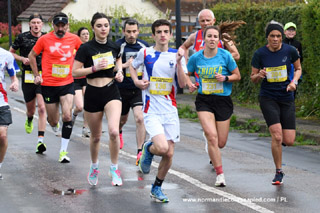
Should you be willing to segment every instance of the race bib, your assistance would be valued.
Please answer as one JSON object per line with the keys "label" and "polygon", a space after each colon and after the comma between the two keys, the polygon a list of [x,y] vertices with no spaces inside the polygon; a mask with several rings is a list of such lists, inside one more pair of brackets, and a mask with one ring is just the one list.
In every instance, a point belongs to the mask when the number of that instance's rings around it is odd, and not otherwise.
{"label": "race bib", "polygon": [[207,95],[215,93],[222,93],[224,92],[223,87],[223,82],[219,82],[215,79],[202,79],[202,94],[206,94]]}
{"label": "race bib", "polygon": [[150,81],[149,90],[150,94],[157,95],[168,95],[171,93],[173,80],[172,78],[153,77],[151,77]]}
{"label": "race bib", "polygon": [[111,50],[110,52],[99,54],[92,56],[92,61],[93,59],[94,66],[97,66],[100,61],[104,59],[105,60],[106,60],[108,65],[106,66],[108,67],[104,69],[108,69],[111,68],[115,66],[114,64],[114,60]]}
{"label": "race bib", "polygon": [[[143,65],[139,66],[136,70],[137,74],[137,76],[142,76],[143,72]],[[126,68],[126,77],[131,77],[130,71],[129,68]]]}
{"label": "race bib", "polygon": [[[27,83],[34,83],[34,76],[33,71],[27,70],[25,70],[25,75],[24,82]],[[39,75],[41,76],[42,75],[42,71],[39,71]]]}
{"label": "race bib", "polygon": [[53,64],[52,67],[52,76],[55,77],[62,78],[66,78],[68,75],[70,71],[70,65],[65,65]]}
{"label": "race bib", "polygon": [[286,65],[282,65],[284,66],[274,67],[268,67],[266,68],[267,76],[267,81],[270,82],[283,82],[287,80],[287,69]]}

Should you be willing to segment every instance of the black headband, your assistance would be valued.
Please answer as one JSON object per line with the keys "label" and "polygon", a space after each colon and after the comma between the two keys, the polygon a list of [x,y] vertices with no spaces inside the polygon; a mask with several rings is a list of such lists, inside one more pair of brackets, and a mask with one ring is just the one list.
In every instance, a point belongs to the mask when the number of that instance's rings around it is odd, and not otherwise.
{"label": "black headband", "polygon": [[283,27],[278,24],[269,24],[266,29],[266,38],[267,38],[271,31],[275,30],[279,30],[277,31],[281,32],[282,36],[284,34]]}

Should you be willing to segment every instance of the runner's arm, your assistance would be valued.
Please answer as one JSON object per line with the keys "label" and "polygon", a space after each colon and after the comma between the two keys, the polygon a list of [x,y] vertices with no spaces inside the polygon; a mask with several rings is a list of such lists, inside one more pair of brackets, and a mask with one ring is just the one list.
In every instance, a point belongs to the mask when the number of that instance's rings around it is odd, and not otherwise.
{"label": "runner's arm", "polygon": [[[182,61],[185,62],[185,59],[183,57],[185,54],[185,52],[183,48],[179,48],[176,56],[177,64],[177,71],[178,83],[180,88],[184,88],[185,87],[187,82],[186,73],[184,71]],[[184,62],[184,67],[185,67],[185,63]]]}
{"label": "runner's arm", "polygon": [[187,39],[179,48],[180,49],[181,47],[184,51],[184,56],[187,64],[188,60],[188,52],[190,51],[188,51],[191,46],[195,44],[194,43],[196,33],[192,33]]}
{"label": "runner's arm", "polygon": [[72,71],[73,78],[74,77],[80,77],[85,76],[92,73],[97,71],[95,67],[94,66],[86,68],[83,67],[83,63],[77,60],[74,60]]}
{"label": "runner's arm", "polygon": [[16,50],[14,48],[10,47],[9,52],[11,52],[13,55],[15,59],[15,60],[20,61],[25,65],[29,65],[29,58],[24,57],[22,56],[18,56],[20,55],[16,54]]}

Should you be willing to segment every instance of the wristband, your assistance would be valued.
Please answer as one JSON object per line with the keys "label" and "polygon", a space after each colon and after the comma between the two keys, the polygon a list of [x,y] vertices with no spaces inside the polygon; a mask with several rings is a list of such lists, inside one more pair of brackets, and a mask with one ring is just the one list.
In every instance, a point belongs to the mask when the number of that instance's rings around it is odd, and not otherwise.
{"label": "wristband", "polygon": [[94,65],[92,67],[92,73],[95,73],[97,71]]}
{"label": "wristband", "polygon": [[223,81],[228,82],[229,79],[228,76],[225,76],[225,80]]}

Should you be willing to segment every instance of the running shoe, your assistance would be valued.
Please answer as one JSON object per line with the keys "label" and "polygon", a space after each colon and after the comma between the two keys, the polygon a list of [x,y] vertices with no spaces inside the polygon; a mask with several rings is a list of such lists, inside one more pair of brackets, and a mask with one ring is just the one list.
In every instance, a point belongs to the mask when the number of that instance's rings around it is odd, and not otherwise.
{"label": "running shoe", "polygon": [[94,186],[98,184],[98,180],[99,168],[97,167],[98,168],[93,168],[92,164],[90,167],[90,171],[89,171],[87,179],[89,183],[89,184]]}
{"label": "running shoe", "polygon": [[61,163],[70,163],[70,158],[67,156],[68,152],[62,151],[60,152],[59,161]]}
{"label": "running shoe", "polygon": [[274,179],[272,181],[272,185],[281,185],[283,182],[284,173],[281,171],[280,172],[276,172]]}
{"label": "running shoe", "polygon": [[37,154],[41,154],[46,151],[46,144],[42,142],[38,142],[37,146],[36,151]]}
{"label": "running shoe", "polygon": [[29,122],[27,117],[25,124],[25,127],[26,133],[30,134],[33,130],[33,121]]}
{"label": "running shoe", "polygon": [[0,180],[4,179],[3,178],[2,174],[0,172]]}
{"label": "running shoe", "polygon": [[139,167],[140,171],[144,174],[148,174],[150,171],[150,167],[152,162],[153,156],[153,154],[148,151],[148,147],[152,145],[152,143],[150,140],[149,142],[145,142],[143,146],[142,154],[139,161]]}
{"label": "running shoe", "polygon": [[154,201],[159,202],[165,203],[169,202],[169,200],[167,196],[163,193],[160,186],[153,186],[153,183],[152,186],[150,196]]}
{"label": "running shoe", "polygon": [[137,154],[136,166],[140,165],[139,164],[140,159],[142,154],[142,151],[138,151],[140,152]]}
{"label": "running shoe", "polygon": [[51,127],[54,133],[57,133],[58,132],[60,127],[59,122],[58,122],[56,126],[52,127]]}
{"label": "running shoe", "polygon": [[226,185],[224,174],[223,173],[221,174],[216,177],[216,181],[215,186],[220,187],[225,187]]}
{"label": "running shoe", "polygon": [[112,185],[115,186],[122,186],[122,179],[120,173],[121,172],[117,169],[118,170],[112,170],[114,169],[110,168],[109,173],[109,175],[112,179]]}
{"label": "running shoe", "polygon": [[122,149],[124,144],[122,133],[123,132],[119,133],[120,143],[120,149]]}
{"label": "running shoe", "polygon": [[84,127],[83,126],[82,133],[82,137],[84,137],[89,138],[90,136],[90,130],[88,128]]}

